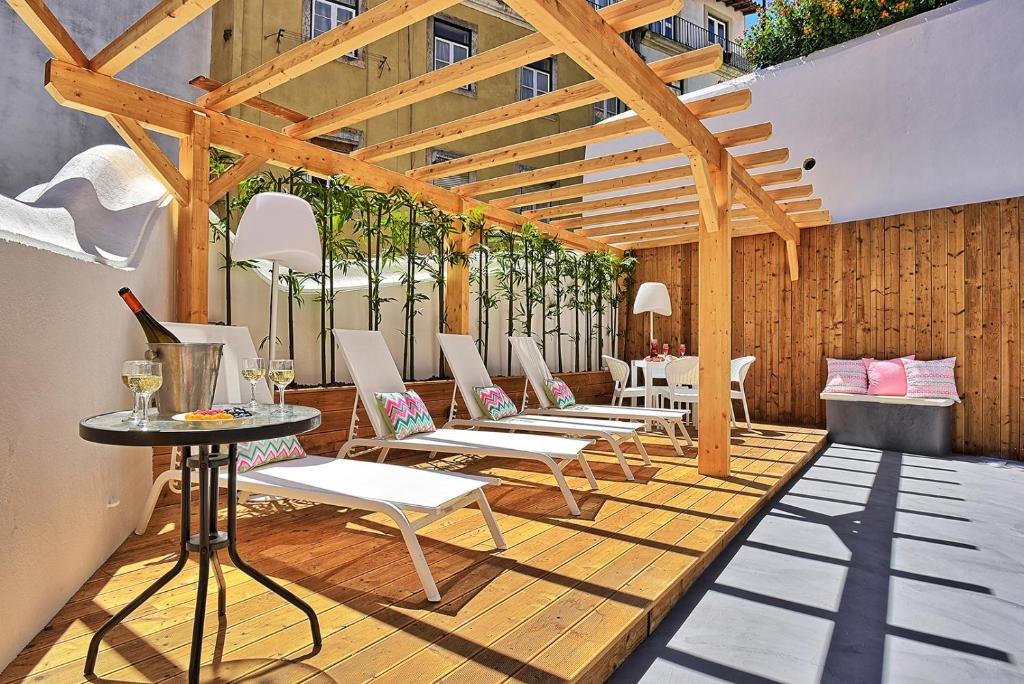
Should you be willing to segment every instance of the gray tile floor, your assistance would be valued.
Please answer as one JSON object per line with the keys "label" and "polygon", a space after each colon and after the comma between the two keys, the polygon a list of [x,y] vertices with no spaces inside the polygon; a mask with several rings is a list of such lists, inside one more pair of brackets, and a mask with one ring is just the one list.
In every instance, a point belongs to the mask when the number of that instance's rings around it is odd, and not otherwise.
{"label": "gray tile floor", "polygon": [[659,627],[613,676],[611,682],[677,683],[704,682],[854,684],[940,682],[971,683],[1024,682],[1024,463],[972,458],[938,459],[835,445],[823,452],[708,570]]}

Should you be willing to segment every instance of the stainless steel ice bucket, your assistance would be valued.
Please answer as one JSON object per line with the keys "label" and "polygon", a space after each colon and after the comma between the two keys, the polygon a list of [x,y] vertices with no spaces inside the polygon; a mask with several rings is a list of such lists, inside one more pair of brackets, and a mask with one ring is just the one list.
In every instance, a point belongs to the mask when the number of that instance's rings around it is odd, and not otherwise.
{"label": "stainless steel ice bucket", "polygon": [[223,343],[148,343],[147,358],[161,362],[162,368],[163,384],[155,396],[160,417],[168,418],[179,413],[211,408],[214,396],[223,347]]}

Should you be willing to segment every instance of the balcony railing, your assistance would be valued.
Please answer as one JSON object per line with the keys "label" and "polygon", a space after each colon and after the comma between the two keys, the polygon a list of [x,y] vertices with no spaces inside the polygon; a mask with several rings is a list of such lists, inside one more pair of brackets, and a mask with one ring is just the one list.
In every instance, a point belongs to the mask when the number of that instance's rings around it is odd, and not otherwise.
{"label": "balcony railing", "polygon": [[727,39],[723,36],[712,33],[703,27],[677,15],[649,25],[652,31],[689,49],[694,50],[717,44],[722,46],[724,53],[724,64],[745,72],[753,72],[753,67],[747,58],[742,47],[736,43]]}

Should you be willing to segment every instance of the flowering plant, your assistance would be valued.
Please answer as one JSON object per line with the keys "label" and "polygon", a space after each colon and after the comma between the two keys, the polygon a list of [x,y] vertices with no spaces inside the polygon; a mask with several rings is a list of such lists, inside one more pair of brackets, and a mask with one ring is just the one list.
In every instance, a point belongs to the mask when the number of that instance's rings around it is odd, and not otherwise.
{"label": "flowering plant", "polygon": [[749,60],[759,69],[793,59],[850,40],[893,23],[949,3],[954,0],[774,0],[761,12],[756,24],[746,31],[741,43]]}

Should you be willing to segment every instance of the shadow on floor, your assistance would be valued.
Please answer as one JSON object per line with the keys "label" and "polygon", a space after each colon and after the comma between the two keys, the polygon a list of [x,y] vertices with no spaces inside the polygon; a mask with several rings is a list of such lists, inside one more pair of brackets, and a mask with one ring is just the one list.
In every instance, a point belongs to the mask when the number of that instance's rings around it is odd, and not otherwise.
{"label": "shadow on floor", "polygon": [[969,458],[936,459],[832,444],[760,514],[712,565],[652,635],[614,674],[611,681],[648,683],[721,681],[757,684],[772,682],[874,683],[879,682],[1024,682],[1024,551],[1018,541],[1024,526],[1024,511],[1019,504],[1024,485],[1024,464]]}

